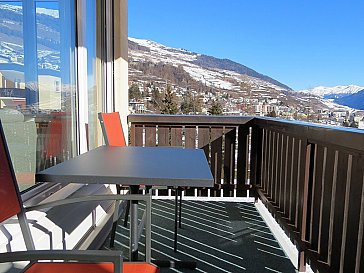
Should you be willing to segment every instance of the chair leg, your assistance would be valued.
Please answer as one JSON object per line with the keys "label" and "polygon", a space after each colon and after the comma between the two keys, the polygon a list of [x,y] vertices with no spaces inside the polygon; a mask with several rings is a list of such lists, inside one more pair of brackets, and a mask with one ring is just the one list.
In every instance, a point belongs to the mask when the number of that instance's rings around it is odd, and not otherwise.
{"label": "chair leg", "polygon": [[[115,235],[117,226],[117,222],[114,222],[113,225],[112,229],[110,233],[110,247],[114,247]],[[127,227],[129,214],[130,214],[130,201],[127,201],[127,205],[125,209],[124,221],[123,226],[126,227]]]}
{"label": "chair leg", "polygon": [[174,236],[174,252],[177,252],[177,234],[178,230],[177,232],[178,222],[178,188],[176,188],[175,191],[175,219]]}
{"label": "chair leg", "polygon": [[182,190],[183,189],[179,188],[179,228],[182,228],[181,220],[182,208]]}
{"label": "chair leg", "polygon": [[117,225],[117,221],[113,223],[112,229],[110,233],[110,248],[113,248],[114,246],[115,237]]}
{"label": "chair leg", "polygon": [[[115,236],[116,232],[117,225],[117,221],[113,223],[112,229],[110,233],[110,248],[114,247]],[[116,187],[117,194],[120,195],[121,191],[121,185],[117,184]]]}
{"label": "chair leg", "polygon": [[128,219],[130,212],[130,201],[127,201],[126,212],[125,210],[124,221],[123,226],[126,227],[127,227]]}

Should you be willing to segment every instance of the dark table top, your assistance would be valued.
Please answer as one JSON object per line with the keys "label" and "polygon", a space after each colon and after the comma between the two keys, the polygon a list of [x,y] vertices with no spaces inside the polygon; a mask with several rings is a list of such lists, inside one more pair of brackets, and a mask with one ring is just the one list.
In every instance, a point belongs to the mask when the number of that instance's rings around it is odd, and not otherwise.
{"label": "dark table top", "polygon": [[212,175],[203,151],[198,149],[188,149],[168,147],[126,147],[102,146],[42,171],[36,174],[36,182],[43,182],[65,183],[106,184],[143,185],[178,186],[212,187],[214,183]]}

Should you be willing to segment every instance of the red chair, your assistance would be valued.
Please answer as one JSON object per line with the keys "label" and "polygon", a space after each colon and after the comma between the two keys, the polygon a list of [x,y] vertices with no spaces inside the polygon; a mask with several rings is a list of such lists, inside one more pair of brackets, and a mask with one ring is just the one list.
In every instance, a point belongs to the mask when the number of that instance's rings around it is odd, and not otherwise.
{"label": "red chair", "polygon": [[[98,116],[106,145],[115,146],[126,146],[126,143],[121,122],[119,112],[113,112],[111,113],[99,113]],[[114,247],[115,236],[117,225],[117,219],[113,219],[116,221],[113,224],[112,229],[110,233],[110,247]],[[129,214],[130,210],[130,202],[128,202],[125,210],[124,221],[124,227],[126,227]],[[118,196],[121,192],[122,187],[126,190],[130,187],[124,187],[121,185],[116,185]]]}
{"label": "red chair", "polygon": [[[32,261],[25,267],[23,272],[30,273],[41,273],[45,272],[58,273],[113,273],[158,273],[159,269],[153,265],[146,263],[122,263],[122,253],[118,251],[84,250],[35,250],[33,239],[29,227],[25,212],[32,209],[41,209],[54,206],[87,201],[114,200],[128,200],[129,197],[123,196],[108,195],[90,196],[61,200],[26,208],[23,206],[14,172],[1,122],[0,120],[0,215],[0,227],[11,217],[17,216],[21,229],[27,250],[25,251],[0,253],[0,263],[20,261]],[[134,195],[133,197],[147,202],[147,206],[150,212],[151,196],[146,198],[141,194],[138,198]],[[67,262],[40,262],[43,260],[64,260]]]}
{"label": "red chair", "polygon": [[112,113],[99,113],[98,116],[103,133],[104,138],[106,145],[115,146],[126,146],[126,143],[120,118],[119,112],[114,112]]}
{"label": "red chair", "polygon": [[[99,113],[98,115],[104,138],[106,145],[115,146],[126,146],[126,143],[121,122],[119,112],[114,112],[110,113]],[[181,229],[181,221],[182,199],[182,187],[175,188],[175,220],[174,243],[174,251],[177,252],[177,214],[179,214],[179,226]],[[115,235],[117,224],[115,220],[111,233],[110,238],[110,247],[114,246]],[[130,203],[128,202],[125,214],[124,223],[125,228],[126,226],[130,207]],[[117,191],[119,195],[121,190],[121,185],[118,185]],[[178,195],[180,199],[179,202],[179,210],[177,213],[178,203]],[[149,191],[149,189],[146,190]]]}

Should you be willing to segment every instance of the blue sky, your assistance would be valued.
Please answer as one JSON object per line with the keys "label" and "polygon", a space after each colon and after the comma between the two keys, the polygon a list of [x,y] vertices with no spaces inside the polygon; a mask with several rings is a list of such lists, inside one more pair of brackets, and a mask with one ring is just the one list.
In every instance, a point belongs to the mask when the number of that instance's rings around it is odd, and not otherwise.
{"label": "blue sky", "polygon": [[364,0],[185,0],[181,1],[171,0],[129,0],[129,37],[148,39],[173,47],[183,48],[195,52],[214,56],[220,58],[227,58],[245,65],[284,83],[296,90],[310,88],[321,85],[328,86],[354,84],[364,86]]}

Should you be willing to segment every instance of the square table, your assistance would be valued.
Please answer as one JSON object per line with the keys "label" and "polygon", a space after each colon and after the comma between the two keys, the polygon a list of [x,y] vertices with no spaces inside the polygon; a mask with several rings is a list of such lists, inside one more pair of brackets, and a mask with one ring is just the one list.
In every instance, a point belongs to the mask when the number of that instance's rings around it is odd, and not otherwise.
{"label": "square table", "polygon": [[[138,147],[128,146],[124,147],[108,146],[102,146],[37,173],[36,178],[37,182],[67,183],[98,184],[116,184],[129,185],[133,190],[138,189],[140,185],[151,186],[155,186],[184,187],[188,186],[195,187],[213,187],[214,180],[203,150],[198,149],[167,147]],[[130,259],[133,260],[138,256],[137,212],[138,206],[137,202],[132,202],[130,210],[131,227],[130,238]]]}

